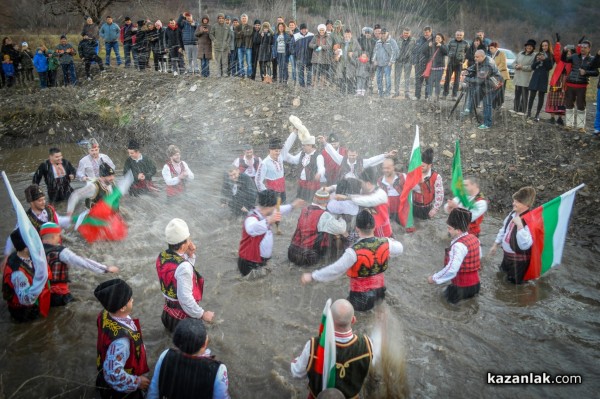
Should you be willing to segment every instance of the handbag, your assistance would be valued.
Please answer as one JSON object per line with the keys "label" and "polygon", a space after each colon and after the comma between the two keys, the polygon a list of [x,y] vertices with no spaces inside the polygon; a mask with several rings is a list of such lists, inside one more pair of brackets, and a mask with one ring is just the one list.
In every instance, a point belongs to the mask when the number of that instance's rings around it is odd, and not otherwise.
{"label": "handbag", "polygon": [[434,59],[436,55],[439,50],[439,48],[438,48],[433,55],[426,65],[426,67],[422,75],[422,77],[427,78],[429,78],[431,73],[432,65]]}

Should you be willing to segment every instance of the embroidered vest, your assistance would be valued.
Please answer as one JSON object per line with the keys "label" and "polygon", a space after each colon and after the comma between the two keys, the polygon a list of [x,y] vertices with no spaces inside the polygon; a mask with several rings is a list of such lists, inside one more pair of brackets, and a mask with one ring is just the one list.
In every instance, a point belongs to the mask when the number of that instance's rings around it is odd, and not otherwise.
{"label": "embroidered vest", "polygon": [[[167,196],[174,196],[182,194],[184,192],[185,184],[185,180],[180,179],[179,183],[175,185],[167,185],[166,190]],[[169,168],[170,172],[172,178],[177,177],[178,175],[172,163],[169,159],[166,163]],[[181,163],[182,170],[184,168],[183,163]]]}
{"label": "embroidered vest", "polygon": [[478,271],[481,267],[480,252],[480,243],[476,236],[471,234],[467,234],[455,241],[450,248],[445,249],[445,257],[444,264],[447,265],[449,261],[449,254],[452,246],[459,242],[465,245],[468,251],[464,259],[456,276],[452,280],[453,284],[459,287],[471,286],[479,283],[479,276]]}
{"label": "embroidered vest", "polygon": [[[29,208],[28,212],[27,210],[27,215],[36,230],[39,232],[42,224],[46,223],[45,222],[37,218],[37,217],[33,212],[31,208]],[[48,205],[44,208],[48,215],[48,221],[51,221],[58,224],[58,218],[55,209],[50,205]]]}
{"label": "embroidered vest", "polygon": [[128,339],[130,347],[130,354],[125,363],[125,371],[129,374],[139,376],[149,371],[146,356],[146,350],[143,342],[140,324],[138,319],[132,319],[137,328],[137,332],[113,319],[108,311],[104,310],[98,315],[97,322],[98,335],[97,342],[97,369],[102,375],[103,364],[110,344],[117,339],[124,338]]}
{"label": "embroidered vest", "polygon": [[[184,258],[173,251],[168,249],[161,252],[158,257],[156,263],[157,272],[163,295],[173,301],[178,302],[177,295],[177,281],[175,277],[175,273],[180,264],[186,261]],[[194,275],[193,278],[192,294],[196,302],[201,301],[203,293],[204,278],[193,268]]]}
{"label": "embroidered vest", "polygon": [[[240,173],[245,173],[245,172],[248,168],[246,161],[244,156],[240,156],[238,160]],[[255,174],[260,164],[258,157],[253,157],[253,168]]]}
{"label": "embroidered vest", "polygon": [[[373,355],[371,345],[366,335],[357,336],[353,334],[353,338],[347,343],[336,342],[336,379],[335,387],[343,393],[346,398],[357,398],[368,372]],[[316,371],[317,357],[317,349],[319,341],[319,337],[312,337],[310,343],[310,355],[307,367],[307,371],[309,382],[309,397],[316,398],[322,389],[322,375]]]}
{"label": "embroidered vest", "polygon": [[360,240],[351,247],[355,251],[357,258],[356,263],[347,271],[347,275],[351,278],[361,278],[373,276],[384,272],[388,268],[389,252],[389,241],[385,238],[371,237]]}
{"label": "embroidered vest", "polygon": [[[483,221],[484,217],[483,213],[481,216],[474,221],[469,224],[468,228],[468,232],[478,237],[481,231],[481,225]],[[474,202],[479,201],[487,201],[487,199],[480,193],[479,193],[474,197]]]}
{"label": "embroidered vest", "polygon": [[[400,195],[402,192],[405,181],[405,177],[404,174],[400,173],[396,173],[397,179],[395,179],[392,185],[392,186]],[[378,180],[378,186],[385,191],[388,195],[389,197],[389,186],[383,183],[383,181],[384,177],[380,177]]]}
{"label": "embroidered vest", "polygon": [[62,283],[66,283],[70,282],[69,277],[69,269],[67,264],[63,263],[60,259],[60,254],[65,247],[63,246],[55,245],[44,243],[43,245],[48,265],[52,273],[52,278],[49,280],[51,284]]}
{"label": "embroidered vest", "polygon": [[438,174],[433,170],[431,174],[424,182],[420,182],[419,185],[421,192],[419,193],[413,191],[413,198],[414,204],[422,207],[431,205],[435,198],[435,183],[437,179]]}
{"label": "embroidered vest", "polygon": [[95,204],[103,198],[109,194],[108,190],[101,184],[99,180],[97,180],[93,183],[96,187],[96,195],[92,198],[87,198],[85,201],[85,205],[89,210]]}
{"label": "embroidered vest", "polygon": [[[348,163],[348,158],[347,153],[344,157],[340,166],[340,170],[339,177],[343,178],[352,170],[350,165]],[[363,159],[361,158],[357,158],[355,163],[354,166],[353,172],[356,178],[357,177],[358,177],[363,170],[364,169],[363,164]]]}
{"label": "embroidered vest", "polygon": [[[50,306],[50,286],[49,281],[44,287],[35,304],[31,305],[24,305],[20,303],[11,280],[12,274],[13,272],[20,271],[25,275],[30,285],[33,283],[34,273],[35,273],[34,269],[20,259],[20,258],[15,251],[8,257],[4,271],[2,289],[3,297],[7,302],[8,307],[13,309],[28,308],[38,308],[40,313],[43,317],[47,317]],[[50,269],[48,269],[48,279],[53,278]]]}
{"label": "embroidered vest", "polygon": [[[256,263],[261,263],[263,262],[262,258],[260,254],[260,244],[265,235],[252,236],[246,232],[246,230],[243,223],[242,228],[242,238],[240,242],[239,251],[239,256],[241,259]],[[260,221],[265,218],[255,209],[249,212],[247,218],[253,217]]]}
{"label": "embroidered vest", "polygon": [[329,244],[329,234],[323,232],[319,232],[317,228],[320,218],[325,211],[319,207],[314,205],[311,205],[302,209],[295,232],[292,239],[292,244],[305,249],[312,249],[322,254],[324,253]]}

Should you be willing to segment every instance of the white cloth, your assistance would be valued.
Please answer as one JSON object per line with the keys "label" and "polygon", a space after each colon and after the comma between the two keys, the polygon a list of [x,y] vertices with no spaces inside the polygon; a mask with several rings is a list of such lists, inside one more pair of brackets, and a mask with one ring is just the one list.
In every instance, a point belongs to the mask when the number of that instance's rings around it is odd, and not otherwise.
{"label": "white cloth", "polygon": [[[249,235],[255,237],[255,236],[264,235],[264,236],[259,245],[260,251],[260,256],[264,258],[271,258],[273,247],[273,234],[269,224],[265,218],[259,220],[256,216],[246,217],[244,224],[244,228]],[[290,214],[293,208],[292,205],[280,205],[281,216]],[[256,212],[260,213],[257,208]]]}
{"label": "white cloth", "polygon": [[181,174],[183,170],[186,170],[188,173],[186,180],[194,180],[194,175],[185,161],[181,161],[180,163],[173,163],[173,167],[177,175],[172,177],[171,171],[168,164],[163,165],[162,174],[163,178],[166,184],[171,186],[179,184],[181,181],[179,174]]}
{"label": "white cloth", "polygon": [[[486,200],[483,199],[473,202],[473,207],[469,210],[472,215],[471,222],[474,222],[486,212],[488,208],[488,204]],[[454,197],[453,200],[458,206],[458,207],[464,209],[468,209],[462,203],[458,197]],[[449,213],[448,205],[446,203],[444,206],[444,210]],[[469,201],[473,201],[476,196],[468,196]]]}
{"label": "white cloth", "polygon": [[78,255],[68,248],[65,248],[60,252],[59,257],[60,261],[70,266],[73,266],[85,269],[97,273],[107,273],[108,266],[98,262],[91,259],[85,258]]}
{"label": "white cloth", "polygon": [[[468,253],[467,246],[460,242],[456,243],[458,239],[469,234],[465,232],[451,241],[451,248],[449,254],[449,260],[443,269],[433,275],[432,278],[436,284],[442,284],[453,279],[457,274],[464,259]],[[479,255],[481,258],[481,247],[479,247]]]}
{"label": "white cloth", "polygon": [[[351,268],[356,263],[357,259],[356,253],[352,247],[346,249],[343,255],[334,263],[312,272],[312,277],[315,281],[326,282],[335,280],[345,274],[347,270]],[[403,247],[401,243],[391,238],[387,238],[389,243],[389,253],[390,257],[395,257],[403,253]],[[357,242],[358,242],[365,238],[360,238]]]}
{"label": "white cloth", "polygon": [[[60,216],[55,210],[55,214],[58,220],[58,225],[64,229],[69,228],[71,224],[71,218],[67,216]],[[15,251],[12,241],[9,236],[6,241],[5,246],[4,252],[4,256],[8,256]],[[37,218],[44,223],[50,221],[49,216],[45,208],[40,214],[36,213],[32,208],[32,211]],[[16,230],[19,227],[18,224],[15,227]]]}
{"label": "white cloth", "polygon": [[334,235],[339,235],[345,233],[347,228],[345,220],[341,219],[336,219],[334,215],[326,211],[320,216],[317,226],[317,231],[322,232],[328,233]]}
{"label": "white cloth", "polygon": [[332,198],[328,203],[327,210],[333,214],[338,215],[348,215],[355,216],[359,213],[360,207],[351,200],[347,200],[339,201]]}
{"label": "white cloth", "polygon": [[76,176],[79,180],[83,181],[87,179],[93,179],[99,177],[99,168],[101,161],[107,164],[112,168],[115,169],[115,165],[111,159],[105,154],[99,154],[98,160],[94,158],[89,154],[80,160],[77,169]]}
{"label": "white cloth", "polygon": [[[511,248],[509,242],[510,236],[513,228],[516,228],[512,220],[515,216],[517,214],[513,211],[506,217],[501,228],[500,228],[495,241],[496,244],[501,244],[503,250],[508,253],[515,253]],[[517,231],[516,240],[518,245],[521,250],[525,250],[530,249],[533,243],[533,239],[530,231],[528,226],[524,226],[524,228]]]}

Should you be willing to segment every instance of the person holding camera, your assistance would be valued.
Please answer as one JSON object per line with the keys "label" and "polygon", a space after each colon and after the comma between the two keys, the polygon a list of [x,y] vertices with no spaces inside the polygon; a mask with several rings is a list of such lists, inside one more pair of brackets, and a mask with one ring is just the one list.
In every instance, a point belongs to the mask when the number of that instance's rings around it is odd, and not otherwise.
{"label": "person holding camera", "polygon": [[[572,68],[567,78],[565,98],[565,109],[566,130],[577,129],[584,134],[585,131],[586,107],[586,93],[590,76],[598,76],[598,70],[592,68],[592,65],[594,57],[590,54],[591,50],[591,42],[583,39],[579,45],[580,50],[580,54],[575,53],[570,55],[564,51],[561,57],[563,62],[572,64]],[[577,110],[574,109],[576,104]]]}
{"label": "person holding camera", "polygon": [[550,44],[549,40],[542,40],[539,50],[532,65],[532,69],[533,71],[528,88],[530,94],[528,103],[527,118],[531,118],[533,104],[537,95],[538,99],[537,110],[534,119],[535,122],[539,122],[539,115],[544,104],[544,97],[547,91],[548,85],[549,72],[553,67],[553,59],[550,50]]}
{"label": "person holding camera", "polygon": [[475,63],[462,73],[465,74],[464,85],[460,87],[464,90],[468,90],[468,94],[463,115],[468,115],[471,111],[478,104],[479,99],[483,99],[484,122],[478,128],[482,130],[489,129],[492,125],[492,104],[498,90],[503,84],[503,79],[494,61],[489,57],[487,57],[484,50],[477,50],[475,53]]}

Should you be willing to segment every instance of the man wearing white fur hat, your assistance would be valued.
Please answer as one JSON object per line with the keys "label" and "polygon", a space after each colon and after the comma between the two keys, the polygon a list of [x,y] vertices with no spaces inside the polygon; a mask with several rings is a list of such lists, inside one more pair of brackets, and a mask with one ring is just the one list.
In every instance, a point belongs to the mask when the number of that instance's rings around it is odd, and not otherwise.
{"label": "man wearing white fur hat", "polygon": [[297,198],[300,198],[308,202],[312,200],[315,193],[320,187],[320,179],[325,173],[325,165],[323,156],[316,151],[316,140],[314,136],[310,135],[309,131],[302,123],[299,118],[292,115],[289,119],[294,126],[297,133],[293,131],[292,135],[297,135],[302,144],[302,151],[294,155],[288,154],[286,161],[291,164],[298,165],[298,187]]}
{"label": "man wearing white fur hat", "polygon": [[194,267],[196,247],[191,239],[188,226],[182,219],[174,218],[167,225],[165,229],[165,237],[169,248],[160,253],[156,262],[156,267],[161,288],[165,301],[161,318],[164,326],[172,333],[180,320],[190,317],[210,322],[214,316],[214,312],[204,310],[198,303],[202,299],[204,279]]}

